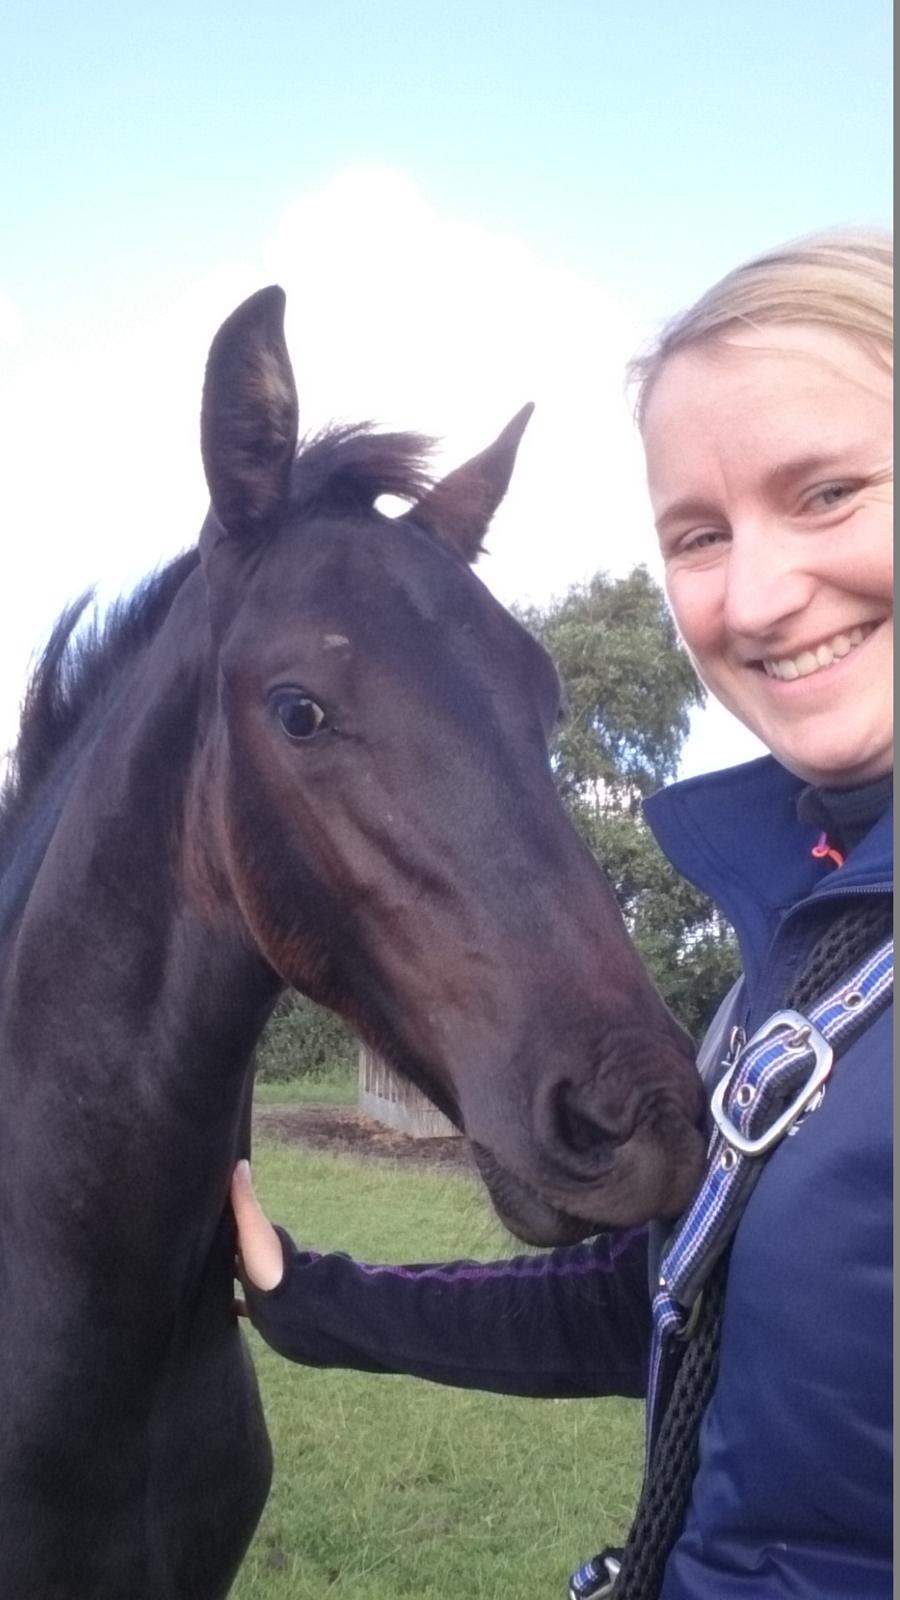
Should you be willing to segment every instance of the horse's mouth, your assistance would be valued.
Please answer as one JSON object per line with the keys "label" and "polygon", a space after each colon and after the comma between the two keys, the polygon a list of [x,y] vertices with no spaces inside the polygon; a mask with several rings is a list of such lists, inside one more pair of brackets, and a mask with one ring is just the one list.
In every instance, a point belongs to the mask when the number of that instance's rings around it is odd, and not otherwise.
{"label": "horse's mouth", "polygon": [[651,1163],[637,1157],[647,1182],[635,1185],[634,1161],[626,1159],[621,1163],[632,1171],[616,1173],[616,1161],[594,1184],[563,1192],[555,1185],[538,1181],[525,1181],[500,1163],[486,1147],[472,1141],[471,1150],[496,1212],[506,1227],[525,1243],[545,1247],[573,1244],[598,1233],[640,1225],[653,1219],[674,1220],[687,1208],[702,1173],[705,1142],[698,1129],[685,1124],[677,1159]]}
{"label": "horse's mouth", "polygon": [[472,1154],[498,1217],[513,1234],[527,1244],[546,1247],[574,1244],[598,1231],[599,1226],[586,1219],[573,1216],[541,1197],[534,1188],[522,1182],[499,1164],[485,1147],[471,1143]]}

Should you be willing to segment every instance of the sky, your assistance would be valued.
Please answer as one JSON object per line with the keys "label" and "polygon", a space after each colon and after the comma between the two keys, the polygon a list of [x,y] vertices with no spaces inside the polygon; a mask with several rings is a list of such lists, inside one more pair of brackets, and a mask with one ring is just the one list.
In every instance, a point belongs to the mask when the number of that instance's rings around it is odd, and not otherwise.
{"label": "sky", "polygon": [[[662,322],[747,255],[820,226],[890,222],[890,6],[878,0],[363,0],[182,0],[178,6],[157,0],[8,0],[0,18],[0,483],[3,491],[0,599],[0,753],[12,744],[28,666],[62,607],[92,585],[100,607],[195,539],[207,503],[197,439],[205,351],[220,322],[247,293],[276,281],[288,292],[287,333],[300,393],[302,428],[361,418],[440,435],[446,466],[482,448],[527,399],[536,403],[509,494],[495,521],[479,573],[503,601],[544,602],[600,569],[619,576],[643,560],[660,576],[638,445],[622,387],[624,360]],[[687,775],[755,755],[760,746],[713,706],[696,716],[681,770]]]}

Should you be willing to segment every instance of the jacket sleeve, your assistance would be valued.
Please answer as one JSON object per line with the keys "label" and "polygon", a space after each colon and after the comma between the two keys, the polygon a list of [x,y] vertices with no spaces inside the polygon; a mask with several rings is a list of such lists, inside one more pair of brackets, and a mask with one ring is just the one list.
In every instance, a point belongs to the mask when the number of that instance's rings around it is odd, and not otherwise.
{"label": "jacket sleeve", "polygon": [[250,1318],[267,1343],[286,1358],[311,1366],[350,1368],[367,1372],[407,1374],[450,1385],[535,1397],[641,1396],[645,1395],[650,1326],[646,1231],[599,1237],[581,1245],[489,1263],[467,1261],[401,1266],[367,1265],[338,1252],[324,1255],[297,1249],[288,1235],[279,1228],[285,1263],[284,1277],[274,1291],[259,1291],[241,1275]]}

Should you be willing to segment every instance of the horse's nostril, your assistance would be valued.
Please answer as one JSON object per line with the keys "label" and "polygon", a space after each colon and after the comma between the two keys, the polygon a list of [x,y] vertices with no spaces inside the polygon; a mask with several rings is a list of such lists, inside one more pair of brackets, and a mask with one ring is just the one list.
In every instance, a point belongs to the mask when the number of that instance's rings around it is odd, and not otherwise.
{"label": "horse's nostril", "polygon": [[559,1087],[555,1100],[555,1113],[556,1131],[565,1149],[571,1153],[596,1159],[606,1156],[611,1159],[614,1145],[619,1141],[588,1112],[578,1104],[577,1091],[570,1084],[564,1084]]}

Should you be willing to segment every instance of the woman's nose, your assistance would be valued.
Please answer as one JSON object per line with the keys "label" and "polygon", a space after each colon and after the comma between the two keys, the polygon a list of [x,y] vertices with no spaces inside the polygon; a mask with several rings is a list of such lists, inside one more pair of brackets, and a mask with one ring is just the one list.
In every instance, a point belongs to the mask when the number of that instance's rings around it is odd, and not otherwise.
{"label": "woman's nose", "polygon": [[778,630],[779,626],[803,611],[810,602],[815,588],[814,579],[803,564],[802,553],[793,537],[776,525],[755,523],[747,527],[733,528],[726,575],[725,616],[730,632],[749,638],[764,638]]}

